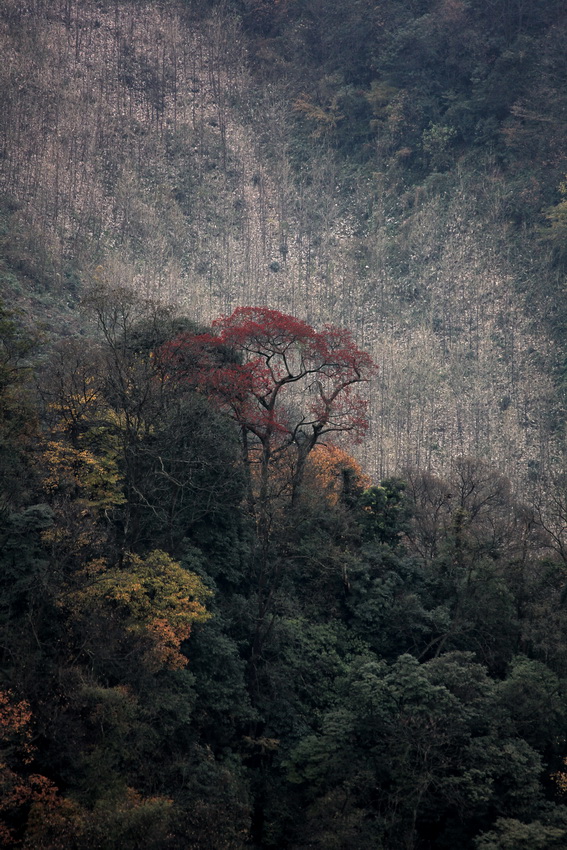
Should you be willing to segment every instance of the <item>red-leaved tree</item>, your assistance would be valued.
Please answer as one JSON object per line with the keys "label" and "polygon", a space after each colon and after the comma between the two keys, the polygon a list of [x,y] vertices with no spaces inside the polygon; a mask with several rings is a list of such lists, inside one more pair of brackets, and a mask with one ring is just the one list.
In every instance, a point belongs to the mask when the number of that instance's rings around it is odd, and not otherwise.
{"label": "red-leaved tree", "polygon": [[260,520],[265,522],[269,494],[270,472],[284,459],[289,470],[288,487],[293,503],[297,500],[309,452],[328,433],[349,432],[357,442],[368,429],[367,404],[360,394],[360,385],[373,375],[376,367],[368,354],[357,348],[349,332],[329,325],[318,332],[301,320],[264,307],[240,307],[231,316],[215,320],[212,334],[182,335],[163,347],[162,356],[178,378],[213,397],[242,428],[244,454],[247,464],[259,470],[250,479],[258,482],[251,496]]}
{"label": "red-leaved tree", "polygon": [[193,389],[208,394],[240,426],[244,458],[249,480],[249,504],[257,523],[257,547],[254,565],[257,583],[257,610],[256,625],[250,660],[250,670],[253,677],[266,639],[274,622],[271,606],[286,562],[272,546],[272,529],[274,520],[297,502],[310,452],[328,434],[349,433],[355,441],[361,439],[368,427],[367,406],[359,391],[362,384],[370,379],[376,368],[370,356],[356,347],[349,332],[327,325],[320,332],[294,317],[263,307],[244,307],[213,323],[213,333],[180,335],[161,348],[161,359],[166,375]]}

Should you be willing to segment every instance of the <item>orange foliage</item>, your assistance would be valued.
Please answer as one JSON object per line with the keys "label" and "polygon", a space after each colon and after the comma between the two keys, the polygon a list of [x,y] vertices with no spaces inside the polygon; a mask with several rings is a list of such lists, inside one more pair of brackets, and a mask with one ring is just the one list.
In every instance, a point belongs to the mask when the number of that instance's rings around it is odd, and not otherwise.
{"label": "orange foliage", "polygon": [[6,745],[16,745],[23,756],[24,763],[30,763],[33,750],[31,742],[31,732],[30,728],[31,712],[28,701],[22,700],[15,702],[11,691],[0,691],[0,742],[4,751]]}
{"label": "orange foliage", "polygon": [[24,846],[30,850],[66,850],[70,847],[83,846],[82,842],[86,833],[94,835],[100,839],[105,838],[117,824],[125,830],[139,831],[140,822],[152,834],[165,835],[172,801],[164,797],[144,797],[134,789],[128,788],[122,798],[108,800],[93,811],[89,811],[73,801],[61,795],[53,782],[43,775],[27,772],[26,767],[32,760],[34,748],[31,742],[32,713],[26,700],[17,700],[10,691],[0,691],[0,847],[13,848]]}
{"label": "orange foliage", "polygon": [[24,700],[16,700],[10,691],[0,691],[0,844],[4,847],[15,846],[14,829],[7,824],[17,821],[21,810],[28,807],[39,807],[46,813],[58,807],[62,802],[58,796],[56,786],[47,778],[38,774],[25,774],[25,766],[32,761],[34,748],[31,742],[31,724],[32,714],[28,702]]}
{"label": "orange foliage", "polygon": [[187,624],[178,624],[174,625],[163,618],[157,618],[146,624],[146,629],[152,640],[152,647],[146,654],[146,662],[150,669],[159,669],[163,667],[169,669],[183,669],[187,663],[187,657],[180,652],[181,643],[189,638],[191,627]]}
{"label": "orange foliage", "polygon": [[76,618],[91,617],[104,612],[121,618],[126,632],[141,639],[141,645],[149,644],[143,658],[149,669],[156,671],[163,668],[180,669],[188,663],[181,650],[181,645],[189,636],[193,623],[207,621],[211,616],[204,605],[212,594],[197,575],[182,567],[161,550],[155,550],[142,558],[133,554],[128,557],[126,564],[119,568],[104,568],[104,562],[97,560],[88,565],[84,575],[92,579],[85,588],[66,594],[65,603]]}
{"label": "orange foliage", "polygon": [[364,490],[371,485],[371,481],[363,472],[357,461],[342,449],[333,444],[320,444],[314,448],[308,461],[306,475],[306,484],[319,490],[324,494],[327,501],[332,505],[336,505],[345,490],[345,485],[348,479],[348,486],[352,489]]}
{"label": "orange foliage", "polygon": [[[551,779],[555,782],[558,788],[563,794],[567,793],[567,772],[563,771],[557,771],[551,775]],[[567,768],[567,758],[563,758],[563,765]]]}

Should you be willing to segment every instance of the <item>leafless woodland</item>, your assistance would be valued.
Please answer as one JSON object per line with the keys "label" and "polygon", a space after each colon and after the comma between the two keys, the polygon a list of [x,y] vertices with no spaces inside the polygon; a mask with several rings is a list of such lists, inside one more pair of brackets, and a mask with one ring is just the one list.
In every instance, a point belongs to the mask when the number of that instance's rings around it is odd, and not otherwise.
{"label": "leafless woodland", "polygon": [[[15,204],[23,255],[40,247],[58,281],[69,264],[79,268],[84,285],[95,279],[129,285],[144,295],[175,303],[195,319],[205,322],[240,305],[264,305],[296,315],[317,326],[329,322],[350,328],[358,344],[373,354],[380,371],[369,392],[372,427],[366,443],[357,450],[367,469],[379,478],[412,466],[441,473],[460,455],[481,458],[508,476],[517,490],[561,464],[551,423],[557,415],[548,368],[553,351],[536,316],[528,315],[517,292],[517,267],[504,250],[497,183],[488,172],[472,185],[468,175],[449,195],[431,191],[409,198],[403,224],[388,217],[383,204],[382,148],[377,146],[374,177],[346,190],[334,155],[321,147],[302,172],[292,165],[290,150],[294,111],[284,85],[254,83],[238,21],[218,5],[209,15],[195,15],[182,2],[122,2],[111,0],[4,0],[0,11],[1,189]],[[492,218],[477,213],[480,184],[493,211]]]}

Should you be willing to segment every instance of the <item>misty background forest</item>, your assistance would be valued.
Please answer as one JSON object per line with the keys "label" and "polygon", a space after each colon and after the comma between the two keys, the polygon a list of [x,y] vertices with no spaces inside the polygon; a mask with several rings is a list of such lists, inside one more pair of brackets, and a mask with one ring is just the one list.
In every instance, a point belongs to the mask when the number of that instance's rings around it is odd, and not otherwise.
{"label": "misty background forest", "polygon": [[0,842],[4,847],[64,850],[260,850],[548,850],[567,847],[567,499],[565,411],[567,396],[567,11],[562,0],[64,0],[2,0],[0,15]]}

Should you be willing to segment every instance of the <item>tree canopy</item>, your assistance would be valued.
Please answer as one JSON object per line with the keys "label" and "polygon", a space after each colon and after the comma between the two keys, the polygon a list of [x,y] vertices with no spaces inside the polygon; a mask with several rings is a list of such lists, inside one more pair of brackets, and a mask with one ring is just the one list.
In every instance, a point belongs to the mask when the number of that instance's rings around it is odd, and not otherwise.
{"label": "tree canopy", "polygon": [[[567,666],[563,552],[546,521],[515,500],[505,478],[476,459],[460,458],[446,480],[414,470],[374,485],[335,437],[355,439],[366,419],[359,390],[376,377],[375,367],[346,331],[325,327],[319,332],[298,319],[263,308],[245,308],[205,329],[119,288],[88,300],[99,328],[88,341],[58,343],[35,362],[16,315],[6,332],[21,340],[27,359],[2,390],[7,458],[14,457],[14,475],[3,478],[0,518],[0,784],[0,834],[6,847],[214,848],[274,847],[401,848],[561,846],[566,831],[565,749]],[[27,472],[16,488],[16,468]]]}

